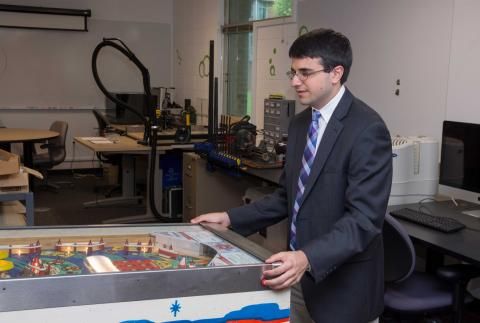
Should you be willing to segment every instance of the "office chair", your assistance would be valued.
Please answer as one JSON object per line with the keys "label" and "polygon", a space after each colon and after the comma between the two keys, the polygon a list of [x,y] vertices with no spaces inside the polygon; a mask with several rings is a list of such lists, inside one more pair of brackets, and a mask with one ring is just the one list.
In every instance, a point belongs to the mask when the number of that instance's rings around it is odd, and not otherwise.
{"label": "office chair", "polygon": [[385,311],[383,316],[386,322],[391,322],[393,317],[408,318],[423,318],[442,312],[451,313],[453,323],[462,323],[463,309],[464,305],[473,301],[472,296],[465,290],[470,279],[480,276],[480,269],[468,264],[459,264],[441,267],[433,274],[415,271],[415,251],[411,239],[401,224],[387,213],[385,220],[383,231],[384,246],[385,280],[385,291],[384,295]]}
{"label": "office chair", "polygon": [[95,109],[93,109],[92,112],[97,122],[98,126],[98,132],[99,136],[104,136],[107,131],[107,129],[109,126],[109,122],[106,118],[102,113]]}
{"label": "office chair", "polygon": [[59,136],[48,140],[46,144],[42,144],[39,148],[46,149],[46,152],[39,152],[35,148],[33,155],[33,166],[39,169],[44,176],[44,182],[40,186],[58,192],[59,186],[48,182],[47,172],[55,166],[61,164],[65,160],[66,154],[66,149],[65,145],[68,127],[68,123],[63,121],[54,121],[50,127],[51,131],[59,132]]}
{"label": "office chair", "polygon": [[[95,109],[93,109],[92,112],[97,122],[98,126],[98,136],[105,136],[106,133],[110,131],[110,123],[102,113]],[[103,163],[107,163],[121,167],[121,155],[117,154],[96,153],[97,159]],[[115,191],[121,191],[122,188],[120,184],[118,184],[113,187],[109,189],[105,194],[107,198],[112,196]],[[121,168],[119,174],[121,175]],[[121,181],[121,178],[118,180]]]}

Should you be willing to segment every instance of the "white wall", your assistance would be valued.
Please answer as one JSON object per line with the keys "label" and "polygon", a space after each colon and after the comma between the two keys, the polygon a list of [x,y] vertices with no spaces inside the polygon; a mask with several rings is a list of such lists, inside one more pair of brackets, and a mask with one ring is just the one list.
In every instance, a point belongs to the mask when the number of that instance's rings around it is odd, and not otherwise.
{"label": "white wall", "polygon": [[[480,21],[477,14],[480,10],[480,2],[473,0],[406,0],[402,1],[388,0],[298,0],[298,25],[305,25],[310,29],[317,27],[329,27],[340,31],[348,36],[351,40],[354,53],[354,63],[347,86],[359,97],[367,102],[381,114],[393,134],[412,135],[429,135],[441,140],[442,121],[447,120],[480,123],[480,110],[477,103],[477,94],[480,81],[480,66],[477,62],[480,55]],[[397,87],[395,83],[398,78],[402,84]],[[400,96],[393,94],[398,87]]]}
{"label": "white wall", "polygon": [[[307,26],[309,30],[318,27],[327,27],[340,31],[349,37],[353,46],[354,59],[350,77],[346,85],[360,98],[369,104],[380,113],[385,120],[392,134],[413,135],[426,135],[440,138],[442,121],[446,118],[446,97],[449,75],[449,66],[454,0],[406,0],[402,1],[390,0],[305,0],[299,1],[298,14],[298,23]],[[400,79],[400,86],[396,86],[396,79]],[[400,95],[396,96],[395,91],[398,87]]]}
{"label": "white wall", "polygon": [[480,124],[480,112],[478,100],[478,93],[480,86],[480,64],[478,64],[480,57],[480,21],[477,16],[480,11],[480,2],[473,0],[455,0],[455,7],[453,19],[454,22],[453,27],[451,57],[449,71],[449,81],[447,101],[447,110],[446,119],[449,120],[476,123]]}
{"label": "white wall", "polygon": [[[91,57],[94,47],[105,37],[117,37],[123,40],[150,71],[152,86],[170,86],[172,82],[171,52],[173,0],[113,0],[39,1],[16,1],[15,4],[82,9],[92,9],[92,16],[89,20],[89,32],[48,31],[44,30],[0,29],[0,116],[6,127],[47,128],[55,120],[66,120],[70,125],[68,142],[70,146],[73,136],[89,136],[95,133],[96,122],[90,110],[95,107],[103,108],[105,104],[105,98],[94,82],[91,69]],[[112,91],[142,91],[141,75],[135,66],[125,57],[111,48],[104,48],[98,60],[99,73],[107,88]],[[81,149],[75,153],[76,160],[91,162],[91,152]],[[66,160],[71,160],[74,151],[69,147]]]}
{"label": "white wall", "polygon": [[[172,64],[173,64],[173,81],[175,89],[175,101],[183,106],[185,97],[192,99],[192,104],[203,117],[198,120],[207,125],[208,99],[208,77],[204,76],[199,73],[199,65],[204,62],[205,70],[208,74],[208,62],[205,56],[209,54],[209,41],[214,39],[215,45],[215,76],[222,77],[223,53],[223,46],[221,34],[221,26],[223,23],[223,0],[203,0],[199,1],[185,0],[175,0],[173,5],[174,19],[174,26],[173,39],[174,39]],[[222,102],[222,83],[219,81],[219,102]]]}
{"label": "white wall", "polygon": [[[104,107],[104,97],[94,82],[91,70],[91,55],[96,45],[105,37],[117,37],[123,40],[150,70],[152,86],[171,85],[171,46],[172,0],[141,0],[136,2],[107,0],[99,1],[86,0],[74,1],[47,1],[19,1],[15,3],[42,6],[88,9],[92,9],[92,17],[89,21],[89,32],[79,32],[11,29],[0,29],[0,57],[4,67],[0,66],[0,107],[4,108],[15,107],[78,107],[87,106]],[[100,75],[104,78],[106,86],[113,91],[141,91],[141,76],[134,65],[125,57],[112,49],[106,48],[102,52],[98,62]]]}
{"label": "white wall", "polygon": [[[0,29],[0,37],[2,41],[0,48],[5,63],[0,76],[0,107],[9,108],[34,107],[105,107],[105,98],[96,85],[92,76],[91,59],[93,50],[103,37],[117,37],[124,41],[150,71],[152,87],[170,83],[170,25],[157,23],[131,22],[99,20],[90,20],[88,32],[75,32],[13,29]],[[142,91],[141,74],[128,58],[111,48],[104,48],[100,54],[98,61],[99,74],[109,90],[116,91]]]}

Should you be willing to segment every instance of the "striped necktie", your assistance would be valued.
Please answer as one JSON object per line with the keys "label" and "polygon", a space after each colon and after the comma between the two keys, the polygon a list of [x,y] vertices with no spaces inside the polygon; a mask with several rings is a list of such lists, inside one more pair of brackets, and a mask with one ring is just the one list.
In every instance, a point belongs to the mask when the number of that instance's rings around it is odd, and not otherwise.
{"label": "striped necktie", "polygon": [[296,250],[296,221],[299,208],[311,169],[313,162],[315,158],[317,138],[319,129],[319,120],[322,114],[317,110],[312,108],[312,121],[309,128],[307,142],[303,155],[302,162],[302,168],[298,180],[296,196],[294,204],[292,220],[291,224],[290,237],[290,241],[289,245],[291,250]]}

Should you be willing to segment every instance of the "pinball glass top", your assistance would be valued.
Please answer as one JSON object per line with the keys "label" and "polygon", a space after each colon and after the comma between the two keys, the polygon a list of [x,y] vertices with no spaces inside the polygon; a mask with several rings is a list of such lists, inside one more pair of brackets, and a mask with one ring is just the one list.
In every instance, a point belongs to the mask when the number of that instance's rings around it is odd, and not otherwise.
{"label": "pinball glass top", "polygon": [[215,234],[197,225],[160,226],[155,226],[46,228],[19,230],[0,230],[0,279],[7,279],[64,275],[86,275],[99,273],[145,271],[238,265],[261,264],[262,262],[239,247]]}

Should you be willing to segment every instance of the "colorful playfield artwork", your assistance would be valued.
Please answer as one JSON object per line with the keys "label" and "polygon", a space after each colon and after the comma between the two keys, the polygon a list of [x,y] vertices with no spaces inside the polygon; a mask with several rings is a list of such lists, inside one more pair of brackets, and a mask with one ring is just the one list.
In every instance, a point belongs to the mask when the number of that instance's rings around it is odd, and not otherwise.
{"label": "colorful playfield artwork", "polygon": [[198,251],[202,248],[199,243],[189,243],[197,249],[197,252],[190,251],[185,243],[182,250],[177,250],[171,245],[158,245],[153,237],[149,237],[148,240],[132,243],[127,240],[122,244],[110,246],[101,239],[97,241],[66,241],[58,240],[53,247],[46,248],[38,241],[26,244],[18,244],[0,245],[0,279],[49,276],[64,275],[73,275],[112,272],[147,271],[153,270],[207,267],[216,254],[214,250],[204,254]]}
{"label": "colorful playfield artwork", "polygon": [[85,250],[72,247],[71,249],[59,250],[43,250],[40,248],[32,249],[28,252],[10,251],[2,251],[0,262],[0,278],[6,279],[12,278],[86,274],[112,272],[146,271],[150,270],[175,269],[198,267],[206,267],[211,259],[206,257],[195,257],[177,254],[172,251],[164,252],[160,250],[146,250],[142,247],[138,250],[130,250],[107,247],[95,250]]}
{"label": "colorful playfield artwork", "polygon": [[52,238],[43,238],[30,241],[26,240],[19,243],[11,243],[5,240],[0,241],[0,279],[66,275],[82,275],[98,273],[164,270],[166,269],[181,269],[238,264],[260,263],[260,261],[232,244],[208,232],[190,232],[155,232],[138,237],[93,237],[87,240],[80,240],[74,237]]}
{"label": "colorful playfield artwork", "polygon": [[168,246],[178,250],[186,251],[190,248],[185,248],[183,244],[189,245],[193,240],[201,246],[207,249],[201,250],[196,250],[196,252],[206,253],[214,257],[209,266],[241,265],[250,264],[259,264],[261,261],[240,249],[240,248],[229,242],[222,239],[213,233],[208,231],[187,231],[185,232],[168,232],[154,233],[156,240],[160,242],[167,241],[164,246]]}

